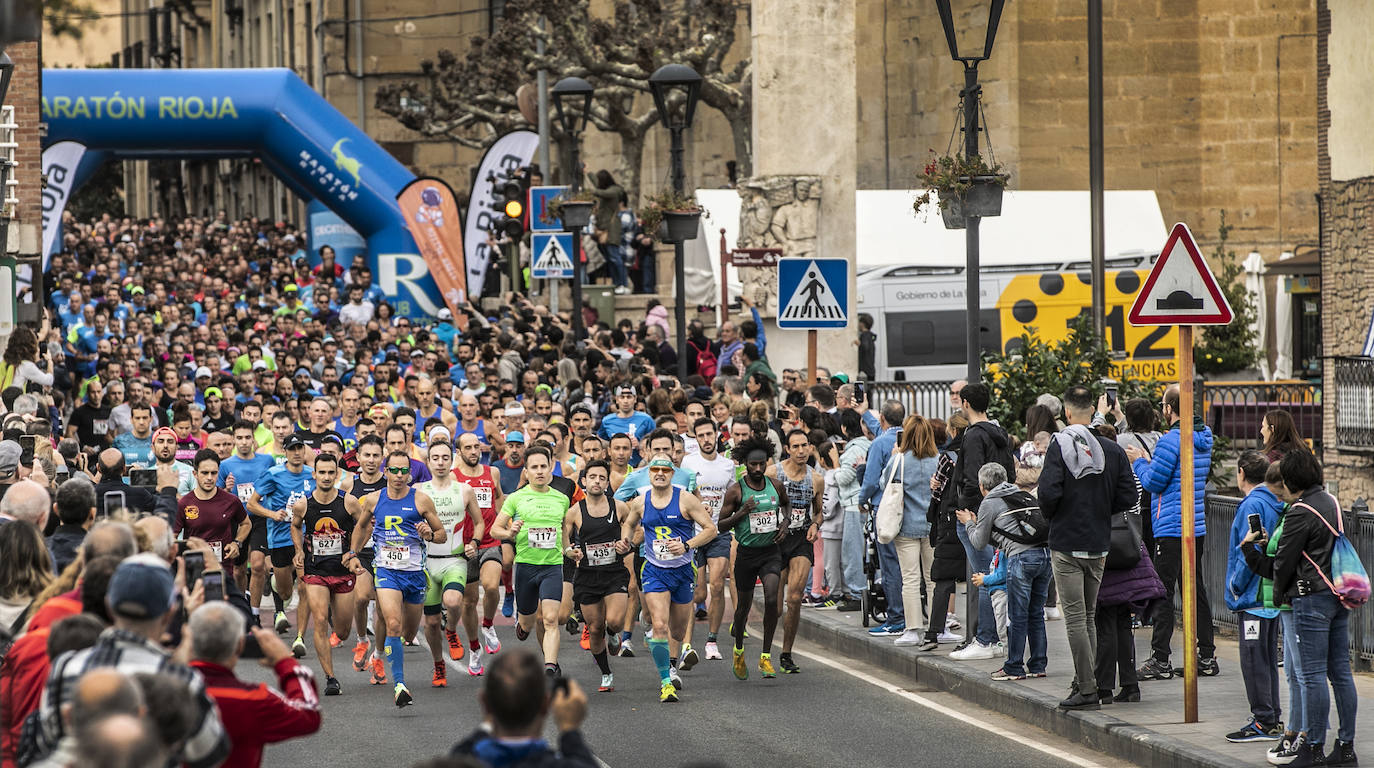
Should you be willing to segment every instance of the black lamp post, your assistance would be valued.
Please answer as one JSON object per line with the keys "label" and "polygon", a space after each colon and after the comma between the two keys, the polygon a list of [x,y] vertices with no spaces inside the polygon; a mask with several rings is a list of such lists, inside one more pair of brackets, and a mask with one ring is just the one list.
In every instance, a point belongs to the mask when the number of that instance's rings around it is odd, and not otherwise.
{"label": "black lamp post", "polygon": [[[987,28],[984,46],[978,55],[960,55],[951,7],[951,0],[935,0],[952,59],[961,63],[964,68],[964,87],[960,94],[964,108],[965,157],[971,159],[979,154],[978,131],[978,106],[981,96],[981,86],[978,81],[978,65],[990,57],[1005,0],[983,0],[987,15]],[[982,217],[966,214],[966,292],[968,325],[967,334],[967,380],[974,383],[981,378],[980,346],[979,255],[979,224]]]}
{"label": "black lamp post", "polygon": [[[590,112],[594,90],[590,83],[579,77],[566,77],[556,83],[552,91],[558,121],[565,140],[570,143],[571,175],[570,190],[577,191],[581,188],[580,136],[585,130]],[[579,208],[566,204],[562,218],[565,231],[572,233],[572,253],[573,269],[572,288],[572,324],[574,340],[581,340],[585,334],[583,317],[581,232],[588,222],[590,206],[583,203]]]}
{"label": "black lamp post", "polygon": [[[700,92],[702,77],[690,67],[680,64],[667,64],[655,71],[649,80],[656,108],[671,137],[671,180],[674,191],[679,197],[685,193],[685,171],[683,165],[683,132],[691,126]],[[687,377],[686,311],[685,268],[682,240],[675,240],[676,344],[679,380],[684,382]],[[679,101],[683,104],[680,111],[676,109]]]}

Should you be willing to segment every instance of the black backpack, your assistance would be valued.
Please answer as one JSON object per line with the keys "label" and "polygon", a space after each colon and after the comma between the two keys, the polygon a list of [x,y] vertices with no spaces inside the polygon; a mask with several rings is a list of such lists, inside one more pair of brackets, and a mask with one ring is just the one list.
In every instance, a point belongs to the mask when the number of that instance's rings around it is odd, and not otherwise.
{"label": "black backpack", "polygon": [[[1045,546],[1048,542],[1049,525],[1038,504],[1038,500],[1028,492],[1019,490],[1002,498],[1008,508],[993,521],[993,533],[1013,542],[1028,546]],[[998,525],[1004,521],[1009,521],[1010,525]]]}

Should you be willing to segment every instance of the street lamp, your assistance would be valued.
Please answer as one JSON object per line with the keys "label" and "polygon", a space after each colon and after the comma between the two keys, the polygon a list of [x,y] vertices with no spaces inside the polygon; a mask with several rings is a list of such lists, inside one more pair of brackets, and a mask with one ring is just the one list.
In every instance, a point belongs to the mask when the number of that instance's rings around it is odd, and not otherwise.
{"label": "street lamp", "polygon": [[13,73],[14,69],[14,64],[8,54],[3,51],[3,46],[0,46],[0,105],[4,102]]}
{"label": "street lamp", "polygon": [[[590,83],[582,78],[573,76],[560,79],[551,90],[561,131],[570,148],[569,153],[572,167],[570,189],[575,192],[581,188],[580,136],[585,130],[590,112],[594,90]],[[585,216],[574,216],[572,211],[564,211],[563,220],[565,230],[572,234],[573,251],[572,306],[572,324],[574,340],[581,340],[584,335],[582,284],[583,269],[581,247],[581,234],[588,221]]]}
{"label": "street lamp", "polygon": [[[656,108],[671,137],[671,178],[674,191],[680,198],[685,192],[685,173],[683,165],[683,132],[691,126],[703,79],[695,70],[683,64],[668,64],[659,68],[650,76],[649,83]],[[686,312],[685,266],[682,240],[675,240],[676,347],[678,355],[678,379],[684,383],[687,377]],[[679,103],[683,105],[680,112],[676,108]]]}
{"label": "street lamp", "polygon": [[[964,109],[965,157],[970,159],[978,155],[978,106],[981,96],[981,86],[978,81],[978,65],[990,57],[1005,0],[984,0],[979,4],[986,10],[987,22],[985,42],[979,53],[961,55],[955,31],[951,0],[935,0],[937,8],[952,59],[961,63],[964,68],[965,87],[960,93]],[[979,224],[982,217],[966,215],[966,293],[968,325],[967,332],[967,380],[974,383],[981,378],[980,352],[979,238]]]}

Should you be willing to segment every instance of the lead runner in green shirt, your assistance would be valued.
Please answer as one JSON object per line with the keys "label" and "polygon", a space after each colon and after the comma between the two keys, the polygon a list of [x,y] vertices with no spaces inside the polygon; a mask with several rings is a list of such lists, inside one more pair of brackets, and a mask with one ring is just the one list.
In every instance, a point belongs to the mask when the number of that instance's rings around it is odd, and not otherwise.
{"label": "lead runner in green shirt", "polygon": [[492,526],[492,537],[511,541],[515,549],[514,589],[517,615],[516,638],[524,642],[533,626],[544,653],[547,674],[551,677],[562,675],[558,664],[560,612],[563,589],[562,563],[564,556],[580,561],[581,549],[571,545],[572,520],[569,497],[549,486],[552,476],[552,458],[547,448],[538,446],[528,449],[524,470],[528,484],[508,496]]}
{"label": "lead runner in green shirt", "polygon": [[764,589],[763,650],[760,656],[759,669],[765,679],[774,677],[776,673],[771,661],[771,648],[780,613],[778,599],[782,561],[778,544],[788,533],[783,503],[788,497],[780,482],[765,474],[773,452],[773,443],[766,438],[751,436],[735,445],[731,456],[745,467],[744,477],[727,490],[721,504],[718,527],[719,531],[732,530],[738,544],[732,580],[738,593],[732,627],[734,642],[733,672],[739,680],[747,680],[748,672],[744,659],[743,641],[756,580],[761,580]]}

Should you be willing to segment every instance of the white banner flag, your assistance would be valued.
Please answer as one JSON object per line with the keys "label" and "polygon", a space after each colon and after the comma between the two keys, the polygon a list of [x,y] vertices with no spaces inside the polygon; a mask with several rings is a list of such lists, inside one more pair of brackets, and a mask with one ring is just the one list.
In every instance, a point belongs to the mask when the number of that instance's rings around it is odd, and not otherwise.
{"label": "white banner flag", "polygon": [[42,259],[43,271],[47,270],[48,261],[56,243],[56,238],[61,228],[62,215],[74,189],[77,168],[86,151],[85,145],[72,141],[62,141],[54,144],[45,149],[42,156],[42,167],[47,183],[42,195],[42,219],[43,241]]}
{"label": "white banner flag", "polygon": [[475,300],[482,295],[487,268],[491,256],[487,241],[487,231],[502,215],[492,208],[497,201],[495,193],[496,185],[489,179],[494,176],[499,181],[504,181],[507,174],[530,164],[539,144],[538,134],[530,131],[518,131],[503,136],[484,154],[471,194],[464,236],[465,259],[468,272],[468,295]]}

